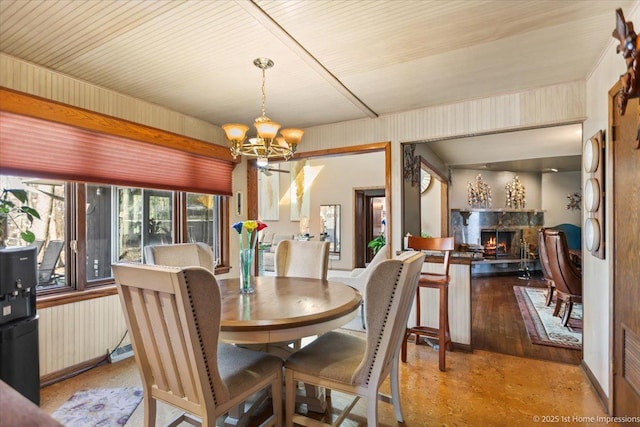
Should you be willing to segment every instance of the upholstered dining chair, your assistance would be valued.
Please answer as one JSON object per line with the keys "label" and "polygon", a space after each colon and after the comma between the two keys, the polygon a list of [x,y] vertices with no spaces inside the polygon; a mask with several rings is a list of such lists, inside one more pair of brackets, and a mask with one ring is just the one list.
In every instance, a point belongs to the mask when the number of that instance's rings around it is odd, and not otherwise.
{"label": "upholstered dining chair", "polygon": [[274,356],[219,342],[221,310],[221,293],[213,273],[201,267],[178,268],[154,265],[126,264],[114,264],[113,269],[137,364],[141,374],[145,400],[144,411],[146,427],[155,425],[157,399],[186,411],[170,425],[178,425],[179,421],[197,422],[200,417],[202,426],[214,426],[216,419],[261,390],[270,388],[274,412],[263,425],[280,426],[282,418],[282,360]]}
{"label": "upholstered dining chair", "polygon": [[205,268],[213,273],[217,264],[217,260],[215,260],[213,252],[209,246],[202,242],[194,243],[171,244],[165,245],[150,245],[144,247],[145,263],[152,264],[178,267],[199,266]]}
{"label": "upholstered dining chair", "polygon": [[307,418],[294,412],[297,383],[299,381],[355,395],[355,399],[333,425],[339,424],[353,407],[360,397],[365,398],[367,403],[367,423],[369,427],[377,426],[377,404],[379,396],[378,390],[385,379],[390,376],[392,396],[390,401],[394,406],[396,418],[399,422],[404,422],[399,392],[398,355],[401,341],[403,337],[419,275],[424,259],[424,254],[415,252],[403,260],[394,259],[383,261],[374,268],[365,285],[368,297],[366,307],[366,336],[360,336],[336,331],[328,332],[289,357],[285,363],[286,402],[285,409],[286,427],[292,427],[294,422],[305,425],[320,425],[306,423]]}
{"label": "upholstered dining chair", "polygon": [[[405,338],[402,344],[401,358],[404,363],[407,359],[407,340],[412,333],[416,336],[415,343],[418,344],[420,335],[438,339],[439,371],[446,371],[446,349],[453,350],[449,327],[448,306],[448,289],[450,278],[449,273],[450,255],[454,248],[454,237],[436,238],[428,238],[409,236],[407,245],[409,249],[420,250],[440,251],[444,254],[442,273],[421,273],[416,292],[416,326],[407,329]],[[421,305],[420,288],[438,289],[439,293],[439,319],[437,328],[429,327],[421,325]]]}
{"label": "upholstered dining chair", "polygon": [[309,241],[284,240],[279,243],[276,250],[275,261],[275,276],[314,278],[326,280],[327,276],[329,251],[329,241]]}
{"label": "upholstered dining chair", "polygon": [[375,266],[387,259],[389,259],[389,246],[384,244],[378,251],[368,265],[364,268],[360,268],[353,270],[349,276],[336,276],[331,278],[331,280],[346,284],[358,290],[363,296],[361,311],[361,316],[363,327],[365,329],[365,314],[364,307],[366,295],[365,294],[365,285],[369,277]]}
{"label": "upholstered dining chair", "polygon": [[550,305],[553,299],[554,289],[555,291],[555,285],[553,281],[553,277],[551,275],[545,240],[545,228],[540,228],[538,236],[538,253],[539,257],[544,280],[546,281],[548,289],[545,301],[545,305],[548,306]]}
{"label": "upholstered dining chair", "polygon": [[553,315],[558,315],[563,301],[565,304],[565,310],[562,319],[562,325],[567,327],[574,303],[582,303],[582,273],[576,267],[572,261],[570,255],[566,237],[564,232],[556,229],[544,229],[545,241],[551,276],[554,283],[557,297],[556,307]]}

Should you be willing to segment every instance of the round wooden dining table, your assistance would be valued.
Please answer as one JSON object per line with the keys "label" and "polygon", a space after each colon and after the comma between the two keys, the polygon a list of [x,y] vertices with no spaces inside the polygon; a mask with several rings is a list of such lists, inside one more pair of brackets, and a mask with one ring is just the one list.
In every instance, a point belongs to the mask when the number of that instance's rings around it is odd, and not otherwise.
{"label": "round wooden dining table", "polygon": [[361,294],[353,288],[341,283],[317,279],[289,277],[257,276],[255,280],[255,291],[250,294],[241,294],[238,278],[218,280],[222,295],[221,332],[220,338],[224,341],[239,344],[266,344],[294,340],[323,333],[341,327],[355,317],[362,300]]}

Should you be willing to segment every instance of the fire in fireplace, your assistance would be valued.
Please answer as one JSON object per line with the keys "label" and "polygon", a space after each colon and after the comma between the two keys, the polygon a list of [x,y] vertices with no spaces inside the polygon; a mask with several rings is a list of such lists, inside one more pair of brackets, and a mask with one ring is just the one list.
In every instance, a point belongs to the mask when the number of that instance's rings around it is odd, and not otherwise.
{"label": "fire in fireplace", "polygon": [[511,258],[519,258],[520,230],[512,229],[483,229],[481,232],[481,239],[483,247],[484,247],[483,256],[487,258],[496,258],[500,257]]}

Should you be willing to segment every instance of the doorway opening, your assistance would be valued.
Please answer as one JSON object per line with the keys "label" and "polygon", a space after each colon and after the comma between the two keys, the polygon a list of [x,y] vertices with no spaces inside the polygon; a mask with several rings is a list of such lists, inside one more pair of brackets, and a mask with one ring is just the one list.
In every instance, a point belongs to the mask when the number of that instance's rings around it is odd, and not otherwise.
{"label": "doorway opening", "polygon": [[354,259],[355,267],[365,267],[366,263],[370,262],[374,255],[373,251],[368,246],[368,242],[380,235],[386,236],[387,213],[386,208],[387,203],[385,189],[383,188],[373,188],[369,189],[356,189],[354,193],[355,197],[354,240],[355,257]]}

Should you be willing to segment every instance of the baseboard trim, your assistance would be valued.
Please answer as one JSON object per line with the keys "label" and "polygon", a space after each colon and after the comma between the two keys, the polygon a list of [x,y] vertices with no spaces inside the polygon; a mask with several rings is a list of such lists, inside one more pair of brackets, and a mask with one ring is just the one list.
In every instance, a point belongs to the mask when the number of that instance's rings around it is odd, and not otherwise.
{"label": "baseboard trim", "polygon": [[42,388],[53,384],[74,376],[107,362],[105,355],[99,356],[84,362],[44,375],[40,377],[40,387]]}
{"label": "baseboard trim", "polygon": [[580,366],[584,374],[595,392],[602,407],[605,413],[609,414],[608,406],[609,404],[609,400],[593,373],[585,362],[586,361],[582,360]]}

